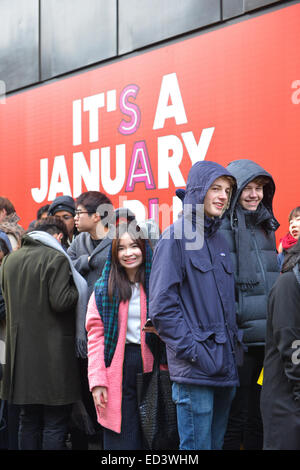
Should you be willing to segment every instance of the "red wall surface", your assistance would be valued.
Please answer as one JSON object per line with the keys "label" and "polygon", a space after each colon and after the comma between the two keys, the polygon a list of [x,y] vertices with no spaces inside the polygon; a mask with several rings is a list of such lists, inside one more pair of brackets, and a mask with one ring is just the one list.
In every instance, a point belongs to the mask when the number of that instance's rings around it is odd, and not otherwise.
{"label": "red wall surface", "polygon": [[[244,158],[255,160],[272,174],[276,184],[275,215],[281,224],[277,234],[278,240],[288,229],[288,212],[300,203],[299,191],[300,117],[300,5],[296,4],[258,17],[228,26],[173,44],[7,97],[0,105],[0,194],[7,197],[13,202],[25,228],[35,217],[37,209],[61,194],[70,194],[75,198],[85,190],[103,190],[110,196],[116,207],[122,205],[124,200],[135,201],[131,207],[147,218],[152,216],[154,206],[158,203],[164,213],[174,203],[174,218],[180,209],[180,201],[174,197],[176,187],[184,187],[192,163],[203,158],[226,165],[233,160]],[[160,216],[161,227],[173,222],[173,216]]]}

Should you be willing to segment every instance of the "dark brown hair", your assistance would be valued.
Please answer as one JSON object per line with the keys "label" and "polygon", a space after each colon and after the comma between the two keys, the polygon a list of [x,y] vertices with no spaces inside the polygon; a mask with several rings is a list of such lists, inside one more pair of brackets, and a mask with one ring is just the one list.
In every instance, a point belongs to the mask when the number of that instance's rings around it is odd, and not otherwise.
{"label": "dark brown hair", "polygon": [[52,235],[62,233],[63,235],[62,243],[65,243],[68,238],[68,232],[65,223],[59,218],[55,216],[49,216],[45,218],[38,220],[33,230],[42,231],[44,231]]}
{"label": "dark brown hair", "polygon": [[265,185],[269,183],[270,182],[270,178],[266,176],[260,175],[262,176],[259,176],[253,179],[251,182],[255,182],[253,183],[264,186]]}
{"label": "dark brown hair", "polygon": [[9,215],[15,212],[15,209],[13,205],[10,200],[5,197],[0,197],[0,210],[1,210],[5,209],[7,214],[8,215]]}
{"label": "dark brown hair", "polygon": [[105,194],[98,191],[88,191],[81,194],[76,200],[76,207],[82,205],[86,209],[89,214],[93,214],[98,212],[100,216],[102,224],[107,228],[111,220],[113,213],[113,205],[111,201]]}
{"label": "dark brown hair", "polygon": [[120,301],[125,301],[130,299],[132,294],[132,285],[124,268],[120,263],[118,257],[118,250],[121,237],[127,232],[134,242],[136,242],[142,252],[143,260],[137,271],[135,278],[135,282],[140,282],[145,289],[145,263],[146,253],[144,233],[135,221],[128,223],[121,223],[116,229],[116,235],[112,242],[112,249],[111,266],[108,283],[108,294],[110,299],[112,299],[113,293],[116,291]]}
{"label": "dark brown hair", "polygon": [[289,222],[294,218],[300,216],[300,206],[299,206],[295,208],[290,212],[288,220],[289,220]]}

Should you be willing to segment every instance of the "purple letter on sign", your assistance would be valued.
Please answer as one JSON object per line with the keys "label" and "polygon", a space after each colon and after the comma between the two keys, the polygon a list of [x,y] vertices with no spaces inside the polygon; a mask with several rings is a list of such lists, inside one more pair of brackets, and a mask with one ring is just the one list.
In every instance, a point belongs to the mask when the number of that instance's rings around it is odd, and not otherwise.
{"label": "purple letter on sign", "polygon": [[121,134],[125,135],[129,135],[134,133],[138,128],[140,124],[141,118],[141,113],[139,107],[135,104],[129,101],[129,97],[134,97],[135,99],[137,95],[140,88],[136,85],[129,85],[123,89],[120,96],[120,108],[122,113],[130,117],[130,121],[122,120],[118,129]]}
{"label": "purple letter on sign", "polygon": [[155,189],[154,179],[153,176],[148,153],[145,141],[135,142],[133,149],[130,166],[126,187],[126,191],[133,191],[136,183],[139,182],[144,182],[147,190],[150,189]]}

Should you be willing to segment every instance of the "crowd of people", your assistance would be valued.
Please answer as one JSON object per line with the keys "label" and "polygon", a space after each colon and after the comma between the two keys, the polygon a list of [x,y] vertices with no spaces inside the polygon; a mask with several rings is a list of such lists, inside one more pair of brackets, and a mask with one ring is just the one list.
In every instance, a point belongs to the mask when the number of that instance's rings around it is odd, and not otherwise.
{"label": "crowd of people", "polygon": [[130,209],[115,208],[105,193],[87,190],[75,200],[69,196],[58,196],[52,203],[38,209],[36,218],[25,231],[18,223],[19,218],[11,201],[0,196],[0,354],[0,448],[14,450],[61,450],[65,449],[146,450],[138,402],[137,375],[152,372],[158,350],[160,368],[168,371],[172,386],[170,395],[176,407],[179,450],[264,450],[300,449],[300,320],[297,316],[300,310],[300,207],[293,208],[288,217],[289,230],[276,247],[275,233],[279,226],[273,211],[275,184],[271,174],[254,161],[243,159],[231,162],[226,168],[212,161],[196,162],[189,171],[186,187],[175,192],[182,201],[182,211],[178,219],[162,233],[153,221],[138,222]]}

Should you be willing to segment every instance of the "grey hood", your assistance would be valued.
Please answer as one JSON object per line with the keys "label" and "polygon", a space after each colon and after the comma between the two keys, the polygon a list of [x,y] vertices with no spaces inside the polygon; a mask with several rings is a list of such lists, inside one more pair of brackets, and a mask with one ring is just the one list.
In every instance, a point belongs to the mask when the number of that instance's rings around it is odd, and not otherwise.
{"label": "grey hood", "polygon": [[271,215],[275,226],[274,230],[280,226],[274,216],[273,207],[273,200],[275,192],[275,183],[270,173],[254,161],[247,159],[239,159],[228,164],[226,168],[235,178],[237,182],[237,190],[233,197],[230,212],[231,225],[233,221],[238,202],[242,192],[246,185],[254,179],[260,176],[264,176],[269,178],[269,182],[264,187],[264,195],[261,203],[268,211]]}

